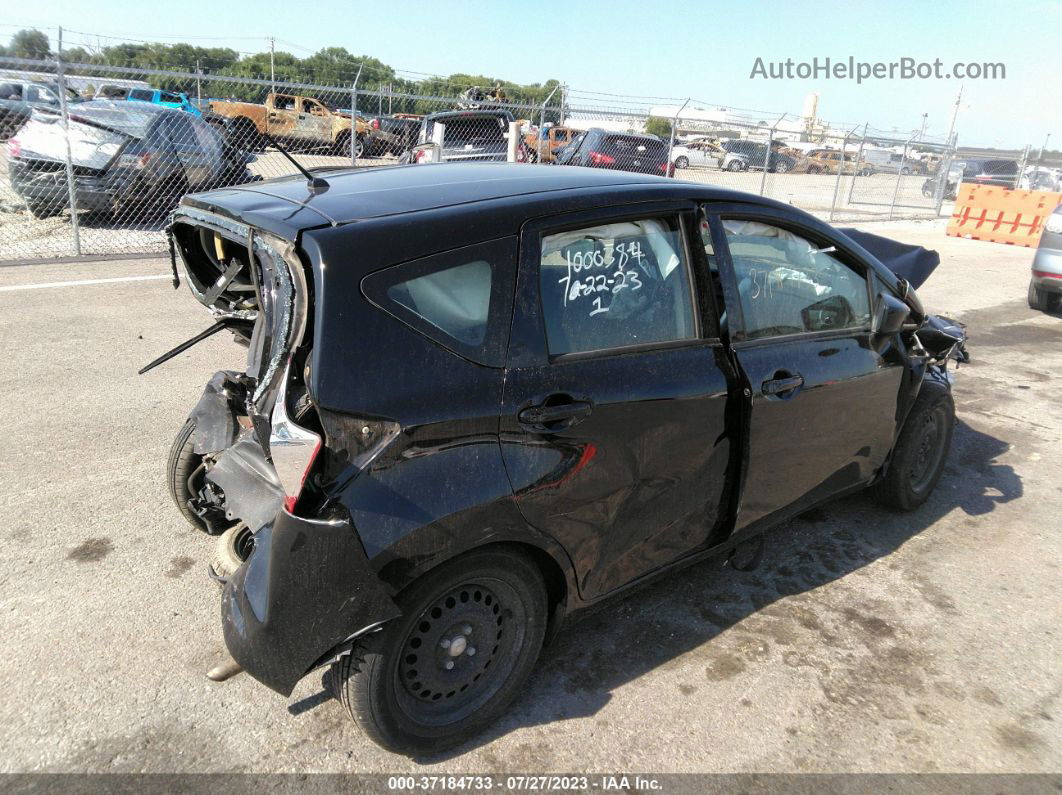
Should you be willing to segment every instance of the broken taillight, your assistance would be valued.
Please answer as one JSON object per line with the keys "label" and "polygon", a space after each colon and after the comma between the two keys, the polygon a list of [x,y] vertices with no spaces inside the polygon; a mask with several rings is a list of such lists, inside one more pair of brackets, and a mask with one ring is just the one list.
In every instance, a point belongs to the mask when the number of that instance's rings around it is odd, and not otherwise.
{"label": "broken taillight", "polygon": [[615,158],[605,154],[594,151],[589,152],[589,158],[592,165],[612,165],[616,162]]}
{"label": "broken taillight", "polygon": [[284,506],[289,512],[293,510],[323,441],[319,435],[295,423],[288,414],[287,403],[287,384],[290,376],[289,372],[285,372],[272,412],[270,440],[270,456],[284,492]]}
{"label": "broken taillight", "polygon": [[380,128],[380,121],[377,117],[371,120],[370,125],[372,129],[379,130]]}

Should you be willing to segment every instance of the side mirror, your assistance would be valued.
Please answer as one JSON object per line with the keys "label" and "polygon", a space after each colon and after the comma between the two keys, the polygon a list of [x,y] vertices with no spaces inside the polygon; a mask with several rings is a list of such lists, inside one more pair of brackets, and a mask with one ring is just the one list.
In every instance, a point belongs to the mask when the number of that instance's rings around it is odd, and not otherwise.
{"label": "side mirror", "polygon": [[879,335],[891,335],[900,331],[910,315],[910,307],[898,298],[888,293],[879,293],[876,303],[871,327],[872,333]]}

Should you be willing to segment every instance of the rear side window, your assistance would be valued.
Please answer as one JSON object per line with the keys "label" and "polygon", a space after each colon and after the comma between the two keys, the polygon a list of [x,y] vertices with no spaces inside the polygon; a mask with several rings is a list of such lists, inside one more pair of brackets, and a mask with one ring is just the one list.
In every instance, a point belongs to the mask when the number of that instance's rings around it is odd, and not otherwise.
{"label": "rear side window", "polygon": [[152,101],[154,95],[152,90],[136,89],[132,89],[128,95],[130,99],[145,101]]}
{"label": "rear side window", "polygon": [[678,219],[669,217],[617,222],[548,235],[542,239],[539,281],[549,354],[554,355],[602,350],[696,338],[697,330],[693,307],[690,275]]}
{"label": "rear side window", "polygon": [[516,255],[516,238],[503,238],[438,254],[393,266],[366,276],[362,283],[363,292],[369,300],[411,327],[449,350],[479,363],[502,367],[511,317]]}

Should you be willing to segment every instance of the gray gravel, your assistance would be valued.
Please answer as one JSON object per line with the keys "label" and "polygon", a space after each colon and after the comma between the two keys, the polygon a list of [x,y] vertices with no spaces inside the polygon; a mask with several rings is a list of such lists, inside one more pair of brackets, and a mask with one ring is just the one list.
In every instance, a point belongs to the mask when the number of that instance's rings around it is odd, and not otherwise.
{"label": "gray gravel", "polygon": [[[1062,363],[1062,318],[1033,313],[1024,303],[1030,250],[944,237],[940,221],[866,227],[942,250],[943,268],[921,292],[927,306],[969,323],[974,364],[959,370],[955,389],[959,421],[949,465],[934,497],[917,513],[893,516],[860,495],[815,511],[771,533],[763,568],[745,575],[711,562],[695,566],[593,615],[547,649],[524,694],[501,725],[447,757],[415,761],[383,752],[359,735],[313,674],[286,701],[244,675],[219,685],[203,674],[223,656],[216,587],[204,574],[213,541],[188,529],[167,498],[162,473],[167,448],[210,373],[240,363],[239,349],[218,336],[143,378],[136,368],[210,323],[185,289],[175,293],[164,280],[0,292],[0,393],[8,414],[1,449],[0,633],[6,653],[0,657],[0,771],[650,771],[984,771],[1059,771],[1062,766],[1060,563],[1060,430],[1055,374]],[[168,262],[150,260],[0,268],[0,288],[59,280],[167,273]]]}

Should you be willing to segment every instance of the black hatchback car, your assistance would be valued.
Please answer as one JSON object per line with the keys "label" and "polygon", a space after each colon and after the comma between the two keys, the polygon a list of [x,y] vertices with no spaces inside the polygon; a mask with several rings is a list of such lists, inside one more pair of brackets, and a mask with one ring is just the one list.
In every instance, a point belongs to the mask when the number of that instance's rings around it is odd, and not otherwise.
{"label": "black hatchback car", "polygon": [[913,289],[936,265],[936,254],[865,234],[839,231],[788,205],[747,194],[614,170],[497,164],[439,164],[314,173],[314,185],[292,178],[184,197],[169,226],[192,292],[236,338],[248,347],[245,370],[215,374],[173,448],[168,476],[179,507],[201,528],[251,534],[243,562],[223,585],[222,614],[226,644],[235,661],[258,680],[285,696],[308,672],[331,664],[333,685],[350,715],[375,742],[401,752],[426,752],[457,744],[492,722],[520,691],[544,644],[568,618],[655,576],[762,536],[763,530],[829,499],[869,487],[889,506],[908,511],[926,500],[944,469],[955,418],[946,360],[965,357],[963,329],[926,314]]}
{"label": "black hatchback car", "polygon": [[573,141],[557,153],[555,161],[557,165],[579,166],[619,170],[664,176],[673,175],[674,167],[668,163],[668,144],[656,136],[613,132],[598,128],[592,128],[574,137]]}

